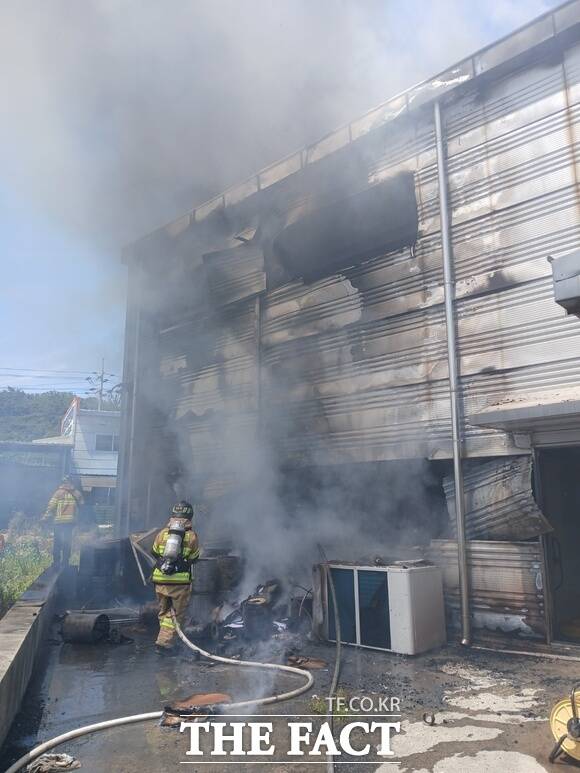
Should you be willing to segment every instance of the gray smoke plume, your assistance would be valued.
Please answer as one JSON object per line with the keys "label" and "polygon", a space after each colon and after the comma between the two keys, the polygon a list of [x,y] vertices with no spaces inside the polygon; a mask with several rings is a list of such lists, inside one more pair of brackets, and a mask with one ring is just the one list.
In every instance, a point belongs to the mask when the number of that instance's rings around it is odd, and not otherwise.
{"label": "gray smoke plume", "polygon": [[0,125],[0,157],[4,186],[71,230],[111,247],[149,231],[269,163],[326,133],[413,83],[431,75],[555,4],[548,0],[498,0],[478,6],[464,0],[393,2],[378,0],[216,0],[176,0],[170,4],[147,0],[49,0],[4,2],[0,10],[0,88],[3,110]]}
{"label": "gray smoke plume", "polygon": [[[69,229],[109,250],[166,222],[237,181],[379,103],[400,90],[440,70],[552,5],[544,0],[498,0],[478,6],[464,0],[386,3],[382,0],[202,0],[161,3],[156,0],[48,0],[18,0],[0,9],[0,87],[3,97],[3,117],[0,126],[0,157],[5,185]],[[432,473],[423,463],[330,469],[321,473],[315,457],[303,470],[284,470],[268,436],[235,438],[228,427],[214,439],[227,451],[223,462],[240,484],[234,497],[216,503],[207,538],[228,538],[247,554],[250,586],[272,574],[303,576],[315,559],[315,542],[322,541],[332,557],[353,557],[383,546],[424,541],[429,535]],[[176,442],[184,472],[174,493],[197,497],[187,473],[192,459],[178,426]],[[397,533],[397,526],[410,511],[424,513],[425,534]],[[164,395],[153,392],[147,398],[165,412]],[[265,414],[264,425],[280,418]]]}

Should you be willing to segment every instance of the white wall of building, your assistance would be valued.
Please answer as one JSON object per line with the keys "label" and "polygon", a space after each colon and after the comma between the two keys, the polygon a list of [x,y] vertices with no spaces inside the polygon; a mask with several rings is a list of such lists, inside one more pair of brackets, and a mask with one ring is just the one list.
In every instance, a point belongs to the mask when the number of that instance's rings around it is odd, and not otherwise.
{"label": "white wall of building", "polygon": [[[113,411],[103,411],[80,409],[77,414],[74,435],[74,444],[72,454],[72,470],[74,474],[83,475],[102,475],[113,476],[117,475],[118,451],[118,440],[120,424],[120,413]],[[108,436],[113,439],[110,446],[111,450],[98,450],[98,445],[103,443]]]}

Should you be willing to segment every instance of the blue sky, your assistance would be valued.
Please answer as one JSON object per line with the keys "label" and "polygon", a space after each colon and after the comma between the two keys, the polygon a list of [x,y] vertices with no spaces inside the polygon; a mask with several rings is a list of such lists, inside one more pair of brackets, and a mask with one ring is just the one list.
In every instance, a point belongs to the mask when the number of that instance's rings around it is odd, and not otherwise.
{"label": "blue sky", "polygon": [[23,384],[55,386],[78,383],[59,376],[24,380],[9,376],[12,368],[91,372],[105,356],[107,370],[120,374],[122,365],[125,275],[119,259],[122,244],[173,218],[232,183],[372,107],[402,89],[442,69],[555,5],[551,0],[505,0],[474,4],[473,0],[396,0],[279,0],[176,0],[170,5],[151,0],[85,0],[81,2],[21,0],[0,6],[0,91],[3,95],[3,116],[0,125],[0,244],[4,277],[0,299],[0,386]]}
{"label": "blue sky", "polygon": [[0,188],[0,224],[5,282],[0,307],[0,387],[22,385],[72,388],[84,386],[84,377],[57,373],[18,378],[7,375],[19,369],[94,371],[100,367],[102,357],[106,357],[106,370],[120,375],[122,364],[122,334],[124,314],[125,273],[118,254],[108,254],[103,250],[71,233],[60,223],[26,200],[6,188]]}

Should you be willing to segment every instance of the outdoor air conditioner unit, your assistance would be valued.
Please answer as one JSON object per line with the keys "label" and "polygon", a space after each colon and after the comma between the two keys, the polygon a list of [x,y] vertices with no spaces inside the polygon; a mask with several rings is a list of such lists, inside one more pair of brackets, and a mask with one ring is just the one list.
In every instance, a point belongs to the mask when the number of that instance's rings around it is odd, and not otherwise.
{"label": "outdoor air conditioner unit", "polygon": [[337,599],[342,643],[412,655],[421,653],[442,645],[446,642],[445,618],[442,579],[439,568],[431,565],[413,565],[413,563],[399,562],[388,566],[358,566],[336,563],[320,565],[322,611],[327,638],[332,642],[337,639],[335,618],[328,573],[332,574]]}

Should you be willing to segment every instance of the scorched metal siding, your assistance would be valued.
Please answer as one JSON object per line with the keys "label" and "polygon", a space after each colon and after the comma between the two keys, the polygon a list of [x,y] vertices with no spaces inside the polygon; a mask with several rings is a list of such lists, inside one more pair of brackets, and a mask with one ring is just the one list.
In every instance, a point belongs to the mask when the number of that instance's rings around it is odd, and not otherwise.
{"label": "scorched metal siding", "polygon": [[[580,327],[554,303],[547,255],[568,251],[580,236],[579,204],[576,177],[580,54],[577,46],[555,64],[552,57],[495,82],[474,89],[445,109],[458,303],[456,307],[464,417],[464,450],[469,457],[519,453],[507,434],[470,425],[469,417],[491,404],[539,392],[549,384],[573,381],[580,376]],[[293,459],[328,461],[384,459],[408,456],[450,457],[451,453],[446,347],[434,141],[430,115],[423,113],[421,121],[385,136],[385,152],[369,168],[369,181],[377,181],[406,169],[415,172],[420,234],[415,250],[390,253],[306,287],[298,282],[266,294],[262,342],[263,362],[274,374],[268,397],[272,404],[291,408],[297,433],[280,439]]]}
{"label": "scorched metal siding", "polygon": [[184,471],[200,499],[215,497],[228,489],[232,482],[233,471],[238,468],[235,462],[243,455],[246,444],[255,444],[258,410],[257,302],[251,299],[228,307],[210,319],[201,317],[163,331],[160,337],[162,391],[170,410],[170,425],[182,446],[181,459],[186,461],[187,467]]}
{"label": "scorched metal siding", "polygon": [[[470,585],[470,598],[474,628],[491,632],[497,631],[526,637],[544,638],[546,634],[543,565],[540,543],[468,541]],[[446,604],[451,620],[457,622],[459,601],[457,550],[456,543],[445,540],[434,540],[428,553],[430,559],[442,568]]]}
{"label": "scorched metal siding", "polygon": [[[470,418],[489,406],[577,383],[580,378],[580,326],[553,302],[548,254],[559,255],[576,247],[580,237],[577,152],[580,135],[580,3],[574,1],[432,79],[409,90],[368,115],[219,196],[159,234],[159,261],[172,262],[171,244],[184,261],[206,271],[213,258],[201,259],[213,246],[187,253],[186,235],[203,227],[206,241],[211,219],[237,223],[231,234],[216,236],[215,251],[250,224],[258,227],[253,245],[233,251],[214,256],[223,270],[207,278],[218,319],[210,309],[160,334],[162,384],[170,415],[180,436],[185,427],[193,476],[214,493],[221,489],[219,468],[226,447],[243,448],[240,436],[265,428],[280,457],[299,464],[383,460],[412,457],[452,458],[437,171],[432,100],[442,99],[450,193],[461,397],[463,412],[463,451],[468,458],[522,454],[510,433],[471,424]],[[268,259],[280,228],[296,222],[322,198],[325,204],[360,191],[403,171],[414,174],[420,236],[413,247],[347,262],[340,271],[308,284],[299,279],[277,286]],[[151,237],[131,249],[134,258],[155,248]],[[216,328],[211,344],[205,344],[205,318]],[[343,168],[357,171],[351,176],[338,174]]]}

